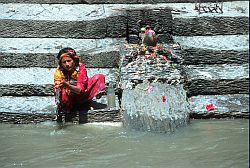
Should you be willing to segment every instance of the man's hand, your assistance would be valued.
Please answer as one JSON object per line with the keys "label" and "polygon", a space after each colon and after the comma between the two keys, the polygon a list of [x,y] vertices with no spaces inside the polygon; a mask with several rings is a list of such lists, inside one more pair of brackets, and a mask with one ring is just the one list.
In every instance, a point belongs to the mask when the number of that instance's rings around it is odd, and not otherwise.
{"label": "man's hand", "polygon": [[81,92],[81,88],[80,88],[69,83],[69,81],[63,80],[59,81],[55,81],[54,83],[55,83],[54,89],[56,92],[56,89],[60,88],[62,86],[70,89],[73,93],[80,94]]}
{"label": "man's hand", "polygon": [[70,87],[70,83],[68,81],[64,80],[62,80],[60,84],[62,86],[66,87]]}
{"label": "man's hand", "polygon": [[62,85],[62,80],[58,80],[54,81],[54,90],[56,93],[56,89],[59,89]]}

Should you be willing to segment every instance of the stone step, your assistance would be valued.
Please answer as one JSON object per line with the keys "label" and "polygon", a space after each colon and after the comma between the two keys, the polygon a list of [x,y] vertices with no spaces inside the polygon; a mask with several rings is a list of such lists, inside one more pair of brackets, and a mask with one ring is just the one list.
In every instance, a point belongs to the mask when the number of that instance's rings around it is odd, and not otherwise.
{"label": "stone step", "polygon": [[[192,2],[194,3],[198,1],[194,0],[155,0],[69,0],[71,1],[67,0],[0,0],[0,3],[23,3],[48,4],[148,4],[167,3],[181,3]],[[201,2],[216,2],[216,0],[204,0]],[[233,1],[240,1],[238,0],[225,0],[222,2]],[[242,1],[247,1],[245,0],[239,0]]]}
{"label": "stone step", "polygon": [[[204,118],[202,119],[209,118],[225,118],[227,117],[231,118],[233,117],[238,118],[236,117],[243,118],[248,118],[249,116],[249,94],[226,94],[224,95],[203,95],[193,96],[188,100],[190,103],[191,112],[190,117],[193,118]],[[212,110],[208,110],[207,111],[206,106],[211,103],[212,103],[214,107],[214,109]]]}
{"label": "stone step", "polygon": [[216,50],[228,50],[232,49],[237,50],[244,50],[248,49],[249,45],[248,47],[249,38],[248,35],[217,35],[215,36],[175,36],[174,39],[177,42],[179,42],[182,48],[182,49],[195,48],[211,49]]}
{"label": "stone step", "polygon": [[[185,7],[178,4],[174,6],[172,11],[173,17],[173,36],[204,36],[217,35],[244,34],[248,34],[249,5],[249,1],[232,1],[230,2],[223,2],[223,13],[215,13],[217,12],[211,13],[210,12],[204,13],[200,13],[195,10],[195,3],[185,3]],[[209,6],[209,3],[201,3],[202,6]]]}
{"label": "stone step", "polygon": [[[75,4],[27,4],[17,3],[1,4],[0,7],[2,12],[0,16],[0,37],[44,37],[85,38],[125,37],[129,34],[138,34],[141,27],[151,24],[162,39],[161,34],[190,35],[233,34],[248,34],[248,1],[237,1],[233,2],[223,2],[223,13],[208,13],[200,14],[194,8],[196,3],[173,3],[141,4],[101,4],[97,5]],[[167,42],[172,37],[165,37]],[[72,15],[72,10],[75,13]]]}
{"label": "stone step", "polygon": [[178,42],[181,46],[182,50],[180,51],[180,55],[182,56],[184,64],[191,64],[195,65],[200,64],[245,64],[249,62],[248,52],[249,48],[249,39],[248,35],[219,35],[215,36],[175,36],[174,38],[175,42]]}
{"label": "stone step", "polygon": [[[0,71],[0,83],[1,85],[20,84],[38,84],[36,85],[45,84],[53,84],[53,73],[54,75],[55,68],[40,68],[37,67],[33,68],[1,68]],[[106,80],[107,82],[111,79],[115,81],[117,81],[117,80],[119,73],[117,68],[87,68],[88,76],[90,77],[94,75],[94,74],[101,73],[105,75],[106,75]]]}
{"label": "stone step", "polygon": [[17,4],[19,3],[14,4],[1,4],[1,9],[2,13],[0,16],[1,22],[0,26],[2,31],[1,32],[1,37],[53,37],[76,38],[102,38],[110,36],[106,34],[113,31],[106,31],[109,30],[107,26],[111,24],[112,26],[112,30],[119,34],[110,35],[116,37],[121,36],[125,36],[125,27],[126,20],[119,22],[118,14],[114,15],[111,8],[106,6],[100,5],[86,5],[78,4],[76,5],[68,4]]}
{"label": "stone step", "polygon": [[248,34],[249,27],[248,24],[249,17],[247,16],[223,17],[224,16],[219,17],[203,16],[205,17],[189,18],[174,18],[173,21],[173,35],[184,36],[197,36],[204,35],[202,36],[213,35],[220,35],[225,34],[223,35],[240,34]]}
{"label": "stone step", "polygon": [[[23,124],[33,123],[37,123],[47,121],[55,121],[56,117],[56,107],[54,97],[50,96],[45,97],[43,96],[16,97],[9,96],[0,97],[0,123]],[[119,103],[116,99],[116,107],[112,108],[107,108],[107,103],[106,96],[104,96],[99,99],[93,98],[93,104],[94,110],[90,110],[87,112],[88,122],[104,122],[108,121],[117,122],[121,121],[121,118],[119,110]],[[73,120],[73,122],[78,122],[78,117],[77,115]]]}
{"label": "stone step", "polygon": [[[56,121],[56,115],[54,114],[48,114],[32,113],[34,114],[28,113],[12,113],[0,112],[0,123],[13,124],[31,124],[43,122],[48,121]],[[120,110],[110,110],[106,109],[108,110],[97,111],[97,110],[92,111],[94,110],[89,111],[84,115],[87,116],[87,121],[88,123],[99,122],[121,122],[121,115],[119,111]],[[77,124],[79,123],[78,112],[74,118],[73,116],[73,121],[71,121],[75,124]]]}
{"label": "stone step", "polygon": [[[67,0],[0,0],[1,3],[30,3],[53,4],[122,4],[145,3],[152,3],[151,1],[151,0],[117,0],[69,0],[71,1]],[[164,2],[164,0],[157,0],[156,2],[152,2],[155,3],[160,2]],[[185,0],[179,0],[181,2]],[[169,2],[169,1],[170,0],[166,1]]]}
{"label": "stone step", "polygon": [[[0,71],[1,76],[0,79],[0,94],[3,96],[43,96],[54,95],[53,90],[53,76],[55,69],[49,68],[1,68]],[[119,80],[119,73],[117,68],[87,68],[89,78],[95,74],[100,73],[104,74],[106,78],[105,81],[107,84],[111,79],[116,85]]]}
{"label": "stone step", "polygon": [[[54,85],[52,84],[13,84],[1,85],[0,83],[0,90],[1,88],[0,95],[1,96],[54,96]],[[116,94],[119,94],[121,90],[121,89],[118,85],[117,81],[114,81],[115,89]],[[106,84],[108,87],[108,83],[106,79]]]}
{"label": "stone step", "polygon": [[[55,97],[53,96],[24,96],[20,97],[8,96],[4,96],[0,97],[0,112],[14,113],[37,114],[56,114],[56,110]],[[93,98],[93,104],[94,110],[91,111],[99,111],[118,110],[119,108],[119,102],[117,97],[116,102],[116,107],[109,109],[107,107],[107,99],[105,94],[101,98],[97,99],[98,98]]]}
{"label": "stone step", "polygon": [[249,71],[248,64],[239,65],[229,64],[224,64],[220,65],[202,65],[196,66],[192,65],[186,66],[184,71],[186,72],[187,78],[187,83],[186,83],[188,91],[188,93],[187,91],[188,97],[199,95],[212,95],[235,94],[248,94],[249,92],[248,88],[249,84]]}
{"label": "stone step", "polygon": [[[0,33],[0,37],[47,37],[54,38],[58,37],[69,38],[101,38],[110,37],[114,38],[121,37],[127,37],[127,32],[139,32],[141,27],[139,26],[145,26],[150,23],[155,23],[151,26],[158,27],[157,33],[160,34],[164,33],[170,29],[172,25],[168,21],[172,19],[170,9],[168,6],[153,5],[137,5],[131,6],[122,4],[118,5],[106,5],[104,4],[96,5],[76,4],[78,5],[68,4],[19,4],[1,4],[0,7],[3,12],[1,13],[0,18],[1,21],[0,26],[1,31]],[[73,10],[75,14],[71,14]],[[140,21],[140,24],[137,22]]]}
{"label": "stone step", "polygon": [[[0,123],[24,124],[31,123],[37,123],[45,121],[55,121],[56,117],[56,109],[55,100],[54,96],[34,96],[22,97],[4,96],[0,98]],[[107,108],[107,99],[105,95],[100,98],[101,99],[94,98],[92,104],[95,109],[87,111],[88,122],[104,122],[108,121],[117,122],[121,121],[121,118],[119,110],[119,101],[120,100],[116,99],[116,107],[111,108]],[[78,111],[77,116],[73,119],[73,123],[78,121]]]}
{"label": "stone step", "polygon": [[108,68],[117,67],[120,61],[119,46],[121,44],[125,44],[126,40],[123,38],[116,38],[94,39],[77,39],[55,38],[0,38],[0,45],[1,49],[0,54],[1,58],[0,63],[0,67],[49,67],[53,68],[57,66],[57,61],[56,57],[60,49],[64,47],[71,47],[75,49],[77,53],[85,63],[87,67],[99,67],[101,68],[106,67]]}

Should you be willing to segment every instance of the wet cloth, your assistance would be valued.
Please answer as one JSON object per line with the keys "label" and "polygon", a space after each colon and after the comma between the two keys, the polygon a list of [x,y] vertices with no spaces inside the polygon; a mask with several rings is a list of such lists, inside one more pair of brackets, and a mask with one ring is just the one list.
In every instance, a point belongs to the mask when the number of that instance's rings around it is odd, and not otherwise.
{"label": "wet cloth", "polygon": [[62,106],[69,110],[73,108],[75,106],[83,106],[87,103],[102,90],[106,87],[105,82],[105,76],[102,74],[96,74],[92,77],[90,78],[88,77],[86,68],[84,64],[80,64],[80,65],[77,69],[76,68],[72,74],[67,74],[69,73],[65,72],[58,67],[57,68],[54,74],[54,84],[55,86],[59,84],[61,80],[65,80],[70,81],[70,83],[75,85],[81,88],[81,92],[82,93],[78,94],[72,92],[71,93],[69,88],[61,87],[60,104]]}

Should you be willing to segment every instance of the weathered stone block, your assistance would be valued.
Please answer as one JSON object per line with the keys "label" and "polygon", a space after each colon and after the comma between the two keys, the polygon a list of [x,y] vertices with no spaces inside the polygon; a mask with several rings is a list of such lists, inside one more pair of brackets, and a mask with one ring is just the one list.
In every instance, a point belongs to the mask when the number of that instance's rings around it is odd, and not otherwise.
{"label": "weathered stone block", "polygon": [[135,9],[127,10],[128,22],[128,33],[131,34],[139,34],[140,30],[140,28],[144,27],[147,25],[149,25],[155,30],[156,34],[160,34],[171,33],[172,31],[172,19],[171,10],[170,8],[158,9],[150,9],[143,8],[139,9]]}
{"label": "weathered stone block", "polygon": [[245,51],[248,50],[249,46],[249,39],[248,35],[218,35],[214,36],[174,36],[174,41],[179,43],[180,44],[182,49],[188,49],[193,48],[200,49],[204,49],[209,51],[213,50],[217,51],[224,50],[232,51],[231,50],[241,51]]}
{"label": "weathered stone block", "polygon": [[223,35],[244,34],[248,34],[248,17],[195,17],[193,18],[174,18],[173,21],[173,35],[178,36],[185,36],[214,35],[219,35],[223,34]]}
{"label": "weathered stone block", "polygon": [[[123,92],[122,104],[123,114],[123,122],[125,127],[130,129],[146,131],[158,132],[162,132],[166,133],[173,132],[179,127],[187,126],[189,122],[189,113],[188,104],[186,98],[186,93],[182,85],[172,85],[157,83],[147,84],[143,83],[138,85],[133,89],[125,88]],[[149,87],[151,87],[151,91],[148,90]]]}
{"label": "weathered stone block", "polygon": [[[0,97],[0,113],[14,113],[23,114],[21,113],[30,114],[51,114],[55,115],[56,113],[56,108],[55,97],[53,96],[33,96],[29,95],[27,96],[4,96]],[[90,115],[95,116],[94,114],[104,117],[106,113],[106,115],[110,115],[109,111],[110,112],[114,114],[113,112],[115,111],[115,115],[118,113],[119,109],[119,102],[117,96],[116,99],[116,106],[112,108],[107,108],[107,99],[106,95],[103,95],[99,98],[93,98],[92,106],[94,107],[94,110],[89,110]]]}
{"label": "weathered stone block", "polygon": [[56,67],[58,63],[56,59],[56,53],[52,54],[54,53],[6,53],[0,52],[0,58],[1,56],[0,63],[0,67],[10,68],[29,67],[39,67],[43,68]]}
{"label": "weathered stone block", "polygon": [[17,67],[15,68],[24,67],[32,67],[51,68],[55,68],[58,64],[56,57],[60,49],[64,47],[71,47],[75,49],[77,53],[83,60],[87,61],[86,67],[93,67],[108,68],[117,67],[120,61],[119,50],[117,46],[121,43],[125,43],[125,38],[115,38],[93,39],[70,39],[36,38],[0,38],[0,43],[3,45],[2,52],[0,52],[0,66],[3,67],[10,68]]}
{"label": "weathered stone block", "polygon": [[[27,37],[37,37],[42,38],[40,37],[49,38],[74,38],[78,39],[83,38],[103,38],[107,37],[107,26],[106,22],[102,19],[97,19],[99,20],[87,21],[55,21],[33,20],[2,20],[0,24],[0,28],[2,31],[0,32],[0,36],[3,37],[20,37],[18,38]],[[117,35],[112,35],[113,37]]]}
{"label": "weathered stone block", "polygon": [[0,94],[3,96],[53,96],[54,94],[54,88],[53,84],[39,84],[41,85],[29,84],[12,84],[10,85],[0,85]]}
{"label": "weathered stone block", "polygon": [[134,34],[130,34],[128,37],[128,43],[133,44],[139,44],[139,37],[138,36]]}
{"label": "weathered stone block", "polygon": [[111,16],[102,21],[105,22],[106,26],[106,37],[117,38],[126,37],[127,35],[127,18],[125,12],[119,12],[121,13],[117,14],[119,16]]}
{"label": "weathered stone block", "polygon": [[[33,113],[34,114],[26,113],[14,113],[4,112],[0,112],[0,123],[13,124],[34,124],[47,121],[56,121],[56,115],[54,114],[48,114],[50,113],[45,114]],[[120,114],[118,110],[107,110],[105,111],[88,111],[86,115],[87,117],[87,121],[88,123],[97,122],[120,122],[121,120]],[[77,114],[74,118],[73,116],[73,123],[78,123],[79,121],[79,116],[77,112]]]}
{"label": "weathered stone block", "polygon": [[118,50],[102,49],[104,50],[99,50],[88,52],[89,51],[80,52],[81,58],[81,60],[83,60],[87,67],[91,67],[95,68],[99,67],[100,68],[118,68],[120,61],[120,53]]}
{"label": "weathered stone block", "polygon": [[184,71],[186,72],[187,76],[187,81],[186,85],[188,89],[188,96],[204,95],[223,94],[236,94],[241,93],[245,94],[249,93],[248,89],[249,83],[249,72],[248,65],[219,65],[215,66],[215,65],[211,66],[207,65],[201,66],[191,66],[191,65],[186,67]]}
{"label": "weathered stone block", "polygon": [[[190,111],[191,109],[190,117],[193,118],[244,118],[248,118],[249,116],[249,95],[247,94],[225,94],[223,95],[201,95],[193,96],[190,98],[188,100],[190,104]],[[214,107],[211,111],[206,109],[206,105],[210,104],[211,103],[212,103]]]}
{"label": "weathered stone block", "polygon": [[241,50],[216,50],[210,49],[192,48],[188,48],[190,49],[185,49],[181,50],[181,53],[180,53],[183,59],[183,63],[187,65],[193,64],[191,65],[208,64],[233,64],[245,64],[249,62],[249,59],[248,54],[249,54],[248,50],[245,49]]}
{"label": "weathered stone block", "polygon": [[227,94],[248,94],[249,92],[249,79],[233,79],[235,80],[230,79],[226,79],[210,80],[199,79],[195,79],[187,83],[188,91],[187,93],[188,97],[199,95],[212,95],[216,94],[220,95]]}
{"label": "weathered stone block", "polygon": [[[0,77],[0,88],[2,89],[0,92],[4,95],[14,95],[19,96],[23,94],[31,96],[39,95],[40,97],[43,93],[44,96],[49,95],[51,95],[53,90],[52,88],[53,82],[53,75],[55,71],[55,68],[2,68],[0,70],[1,75],[2,74]],[[106,84],[111,78],[116,84],[119,79],[118,80],[119,75],[119,72],[117,68],[87,68],[89,78],[90,76],[91,78],[94,74],[101,73],[105,75]]]}
{"label": "weathered stone block", "polygon": [[[101,4],[147,4],[166,3],[181,3],[179,2],[186,3],[188,2],[193,3],[197,1],[193,0],[70,0],[70,3],[69,0],[1,0],[0,2],[5,3],[34,3],[53,4],[57,4],[55,3],[62,4]],[[215,0],[203,0],[203,2],[218,2]],[[224,2],[229,1],[240,1],[238,0],[224,0]],[[246,1],[244,0],[239,0],[242,1]]]}
{"label": "weathered stone block", "polygon": [[166,34],[157,34],[157,42],[158,44],[163,43],[164,44],[165,43],[169,44],[174,43],[173,37],[172,34],[168,33],[164,33]]}

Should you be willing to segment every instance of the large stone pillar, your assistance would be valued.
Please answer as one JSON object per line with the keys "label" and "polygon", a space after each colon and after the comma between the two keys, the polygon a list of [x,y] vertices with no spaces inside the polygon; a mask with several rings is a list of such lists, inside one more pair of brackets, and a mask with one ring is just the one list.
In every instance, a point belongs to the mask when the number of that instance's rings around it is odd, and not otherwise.
{"label": "large stone pillar", "polygon": [[123,116],[123,124],[125,128],[142,131],[160,132],[167,133],[174,132],[177,128],[185,126],[189,123],[189,104],[186,96],[186,92],[183,86],[184,79],[181,74],[181,66],[172,62],[169,55],[169,60],[163,59],[159,56],[151,58],[144,57],[144,55],[136,55],[136,48],[133,48],[126,57],[133,55],[134,60],[129,59],[129,63],[124,65],[121,69],[121,81],[123,90],[121,108]]}
{"label": "large stone pillar", "polygon": [[145,83],[137,85],[134,89],[125,88],[123,92],[122,109],[124,109],[123,116],[123,122],[125,127],[131,129],[144,131],[161,132],[172,132],[176,130],[176,128],[186,126],[189,122],[188,104],[186,98],[186,93],[182,85],[171,85],[164,83],[159,83],[143,84]]}

